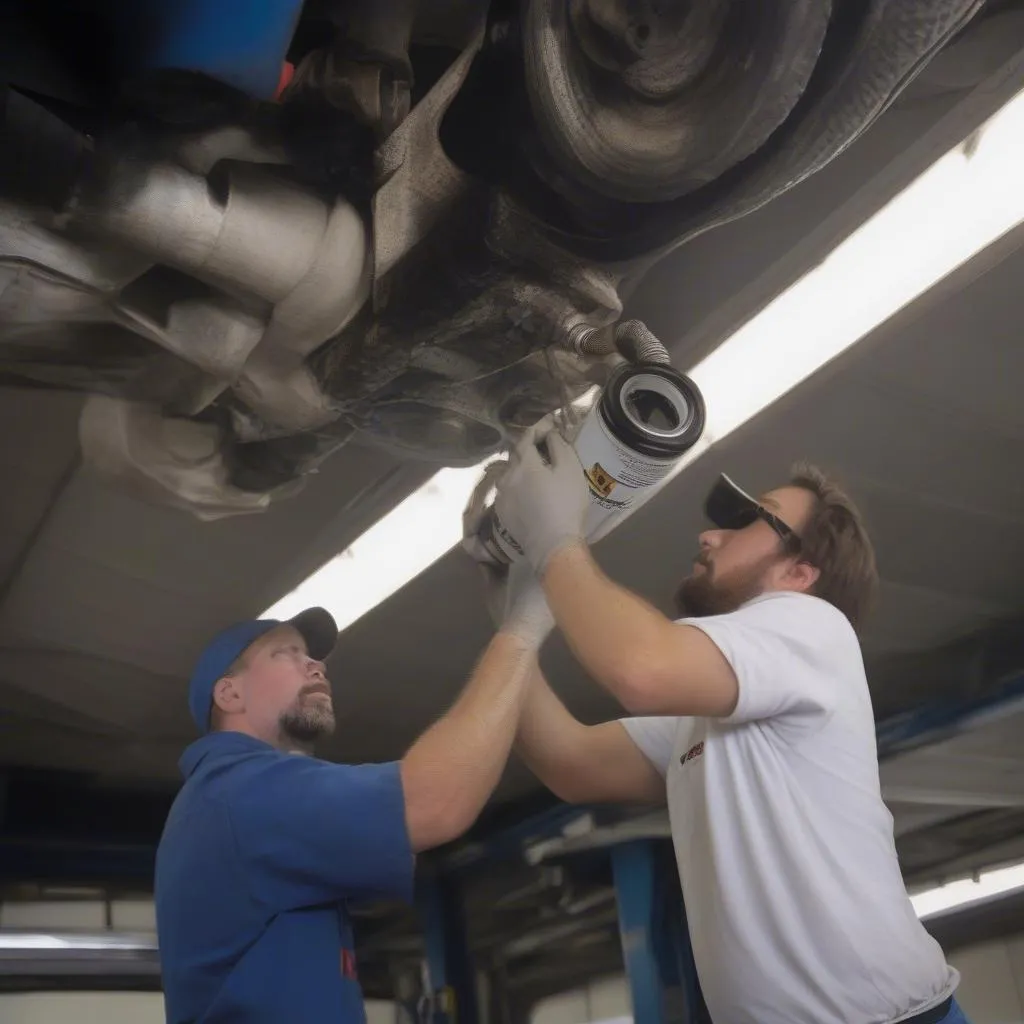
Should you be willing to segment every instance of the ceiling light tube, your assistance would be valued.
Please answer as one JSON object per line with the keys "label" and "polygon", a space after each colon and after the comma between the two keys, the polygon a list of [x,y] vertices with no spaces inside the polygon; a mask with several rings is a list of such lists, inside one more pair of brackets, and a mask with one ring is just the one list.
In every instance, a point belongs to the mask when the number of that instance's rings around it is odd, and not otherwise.
{"label": "ceiling light tube", "polygon": [[925,920],[945,915],[972,905],[1002,899],[1024,890],[1024,863],[1017,863],[1008,866],[986,870],[974,877],[958,879],[943,885],[925,890],[911,895],[911,902],[919,919]]}

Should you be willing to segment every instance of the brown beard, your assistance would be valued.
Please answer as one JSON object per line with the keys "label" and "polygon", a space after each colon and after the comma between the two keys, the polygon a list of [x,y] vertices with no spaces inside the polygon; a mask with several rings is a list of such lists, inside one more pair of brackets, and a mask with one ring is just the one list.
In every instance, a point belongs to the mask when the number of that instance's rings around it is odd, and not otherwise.
{"label": "brown beard", "polygon": [[705,568],[704,573],[688,576],[682,581],[674,597],[675,606],[680,616],[695,618],[712,616],[732,612],[763,592],[763,579],[765,571],[778,557],[771,555],[741,573],[734,572],[722,579],[717,579],[713,565],[702,558],[698,559]]}
{"label": "brown beard", "polygon": [[294,705],[280,717],[279,724],[282,736],[298,744],[309,745],[321,738],[333,734],[335,727],[335,718],[332,708],[319,702],[307,703],[303,700],[306,694],[301,692]]}

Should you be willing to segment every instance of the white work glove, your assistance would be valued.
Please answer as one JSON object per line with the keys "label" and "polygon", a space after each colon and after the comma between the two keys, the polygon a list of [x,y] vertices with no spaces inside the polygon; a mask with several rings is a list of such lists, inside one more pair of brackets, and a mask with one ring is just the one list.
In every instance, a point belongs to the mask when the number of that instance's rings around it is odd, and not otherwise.
{"label": "white work glove", "polygon": [[[526,433],[511,453],[508,470],[498,484],[496,501],[502,525],[516,538],[538,577],[542,577],[549,559],[559,548],[583,539],[585,515],[589,504],[589,490],[582,467],[573,447],[557,431],[552,417],[548,415]],[[544,442],[551,462],[546,462],[536,446]]]}
{"label": "white work glove", "polygon": [[499,461],[489,465],[463,512],[463,547],[478,564],[484,578],[486,606],[496,629],[517,636],[534,649],[538,649],[554,627],[554,622],[541,587],[528,563],[521,561],[509,566],[495,564],[479,539],[481,521],[487,509],[487,497],[508,468],[508,463]]}

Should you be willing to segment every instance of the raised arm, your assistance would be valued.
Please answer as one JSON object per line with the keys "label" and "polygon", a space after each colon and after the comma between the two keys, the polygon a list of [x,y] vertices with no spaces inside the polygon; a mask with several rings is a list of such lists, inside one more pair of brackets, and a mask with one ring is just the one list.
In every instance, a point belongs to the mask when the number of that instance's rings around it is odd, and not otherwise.
{"label": "raised arm", "polygon": [[456,704],[415,742],[400,763],[406,809],[406,820],[412,847],[416,852],[437,846],[457,837],[471,826],[499,781],[511,748],[535,654],[513,636],[498,634],[488,647]]}
{"label": "raised arm", "polygon": [[[541,578],[551,612],[574,653],[593,679],[612,693],[629,712],[638,715],[716,716],[729,714],[737,702],[738,686],[733,670],[714,643],[695,627],[675,624],[644,600],[607,578],[593,559],[581,533],[590,495],[575,450],[549,426],[547,434],[527,433],[515,449],[497,490],[503,523],[518,540],[536,574]],[[544,443],[548,458],[542,458],[536,444]]]}
{"label": "raised arm", "polygon": [[510,610],[502,615],[503,627],[493,638],[455,705],[414,743],[400,765],[410,843],[416,852],[453,840],[469,828],[479,814],[500,779],[510,753],[529,680],[537,665],[537,651],[552,624],[541,590],[534,586],[526,592],[506,595]]}
{"label": "raised arm", "polygon": [[516,740],[516,751],[545,786],[561,799],[570,803],[624,802],[664,802],[666,793],[665,781],[655,767],[639,749],[618,721],[586,726],[573,717],[554,693],[539,669],[534,669],[529,681]]}
{"label": "raised arm", "polygon": [[630,713],[644,715],[723,716],[730,714],[737,703],[738,687],[733,670],[714,642],[698,628],[674,623],[640,597],[609,579],[595,562],[586,545],[581,541],[561,547],[551,555],[544,570],[543,585],[552,613],[575,655],[591,676],[614,695]]}

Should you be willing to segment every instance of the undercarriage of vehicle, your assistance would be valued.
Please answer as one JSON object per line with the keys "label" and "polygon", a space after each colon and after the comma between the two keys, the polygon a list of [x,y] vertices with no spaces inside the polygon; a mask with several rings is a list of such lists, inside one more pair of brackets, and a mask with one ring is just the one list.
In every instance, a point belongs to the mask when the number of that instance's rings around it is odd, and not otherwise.
{"label": "undercarriage of vehicle", "polygon": [[[266,7],[258,61],[240,62],[254,28],[206,36],[219,2],[155,4],[147,19],[117,0],[45,1],[4,14],[12,57],[5,58],[0,169],[0,379],[4,384],[78,390],[86,395],[78,427],[85,461],[120,486],[207,518],[257,511],[288,495],[333,451],[356,440],[441,466],[471,465],[500,450],[538,418],[604,380],[618,358],[614,329],[632,284],[665,253],[719,224],[744,216],[821,168],[862,133],[912,79],[984,6],[977,0],[787,0],[783,1],[523,0],[518,4],[424,0],[277,0]],[[592,327],[585,348],[570,342]]]}

